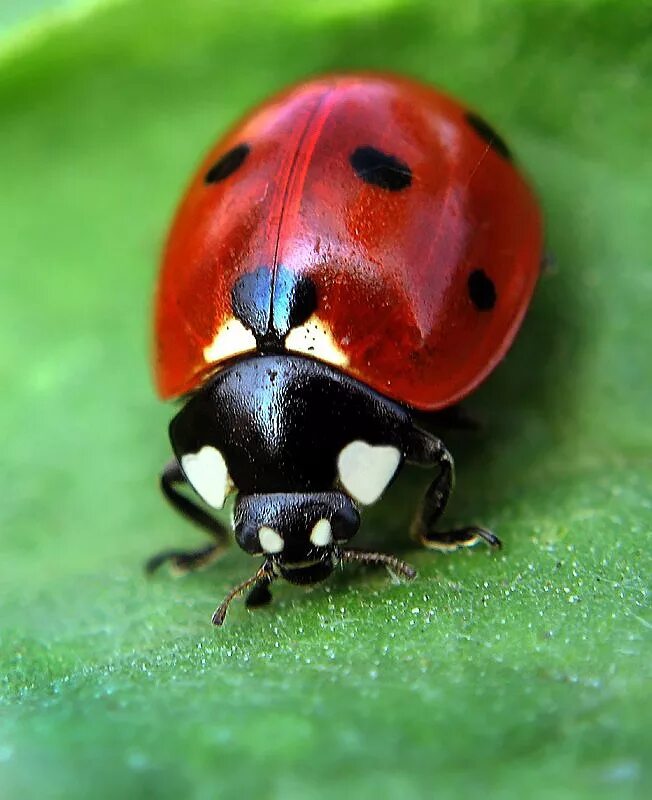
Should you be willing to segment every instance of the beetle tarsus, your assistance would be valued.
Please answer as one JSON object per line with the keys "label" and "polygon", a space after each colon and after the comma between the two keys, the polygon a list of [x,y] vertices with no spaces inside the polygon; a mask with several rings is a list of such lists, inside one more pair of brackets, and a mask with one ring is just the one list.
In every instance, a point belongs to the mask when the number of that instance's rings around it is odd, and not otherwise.
{"label": "beetle tarsus", "polygon": [[150,558],[145,565],[145,569],[148,574],[152,574],[164,564],[169,562],[174,572],[184,574],[207,566],[215,560],[222,552],[223,548],[218,544],[213,543],[193,551],[184,551],[173,549],[163,551]]}
{"label": "beetle tarsus", "polygon": [[487,529],[479,526],[470,526],[446,531],[433,531],[423,532],[418,536],[419,540],[424,547],[445,552],[456,550],[463,547],[471,547],[482,541],[486,542],[490,547],[498,549],[502,548],[502,542],[494,533]]}

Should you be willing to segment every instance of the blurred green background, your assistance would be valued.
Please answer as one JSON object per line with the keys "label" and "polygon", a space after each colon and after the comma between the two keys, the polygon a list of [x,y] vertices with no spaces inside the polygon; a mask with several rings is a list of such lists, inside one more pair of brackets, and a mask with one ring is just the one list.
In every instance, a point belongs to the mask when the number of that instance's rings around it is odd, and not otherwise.
{"label": "blurred green background", "polygon": [[103,0],[5,0],[0,6],[0,34],[8,34],[10,38],[15,38],[17,34],[24,34],[25,30],[46,26],[50,24],[59,25],[63,22],[65,17],[87,13],[91,9]]}
{"label": "blurred green background", "polygon": [[[0,794],[1,798],[224,797],[297,798],[350,797],[643,798],[652,794],[652,612],[650,608],[652,268],[652,6],[638,0],[472,0],[468,2],[231,2],[147,0],[96,3],[4,1],[0,15],[0,339],[2,483],[0,506]],[[215,569],[176,581],[164,572],[147,581],[140,570],[145,557],[163,546],[200,543],[204,538],[169,511],[157,493],[155,475],[167,456],[166,423],[172,412],[153,397],[148,366],[150,296],[165,226],[191,170],[217,135],[247,108],[290,81],[331,69],[390,68],[439,84],[475,106],[503,132],[539,189],[556,267],[542,279],[531,313],[511,354],[468,405],[484,429],[446,438],[458,461],[458,488],[447,519],[452,524],[481,520],[499,532],[506,546],[498,556],[482,549],[445,557],[412,549],[404,531],[425,476],[408,473],[365,518],[366,541],[404,554],[420,571],[413,585],[394,585],[380,572],[351,569],[310,592],[279,586],[274,605],[255,614],[236,604],[222,631],[210,628],[210,612],[231,585],[251,572],[250,558],[233,548]]]}

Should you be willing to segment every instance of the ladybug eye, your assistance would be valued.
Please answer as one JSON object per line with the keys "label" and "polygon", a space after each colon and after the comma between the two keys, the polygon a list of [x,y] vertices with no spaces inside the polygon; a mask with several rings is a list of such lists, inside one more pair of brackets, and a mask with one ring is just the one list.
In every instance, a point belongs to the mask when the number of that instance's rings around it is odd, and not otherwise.
{"label": "ladybug eye", "polygon": [[208,184],[219,182],[225,179],[235,172],[243,163],[250,152],[250,147],[244,143],[233,148],[223,155],[210,169],[205,175],[204,182]]}
{"label": "ladybug eye", "polygon": [[412,173],[408,165],[394,156],[383,152],[371,146],[363,146],[356,149],[351,155],[349,160],[357,176],[366,183],[391,191],[398,191],[410,187],[412,179]]}

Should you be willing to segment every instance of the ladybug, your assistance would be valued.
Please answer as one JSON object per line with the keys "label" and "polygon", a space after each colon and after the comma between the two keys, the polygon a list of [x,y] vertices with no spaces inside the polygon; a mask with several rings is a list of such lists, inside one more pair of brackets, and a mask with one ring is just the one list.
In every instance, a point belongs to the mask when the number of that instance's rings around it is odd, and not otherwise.
{"label": "ladybug", "polygon": [[233,530],[239,547],[262,561],[254,575],[230,592],[211,618],[221,626],[232,598],[249,589],[249,606],[270,601],[270,584],[278,578],[304,585],[325,580],[337,565],[353,562],[381,565],[409,580],[416,570],[395,556],[352,548],[349,543],[359,528],[361,508],[377,501],[407,461],[437,470],[426,492],[413,527],[415,538],[427,547],[446,550],[479,542],[499,547],[499,538],[481,526],[441,532],[436,525],[453,489],[455,463],[442,441],[416,423],[417,414],[452,408],[482,382],[504,356],[523,319],[538,278],[542,253],[542,223],[538,203],[501,137],[478,114],[443,93],[412,80],[388,75],[355,74],[324,77],[295,86],[255,109],[218,142],[201,165],[177,211],[165,250],[155,302],[155,380],[162,399],[182,399],[183,406],[168,426],[174,457],[161,473],[161,489],[171,505],[214,537],[209,545],[195,552],[167,551],[149,560],[150,571],[169,560],[181,571],[200,567],[215,559],[224,549],[228,531],[213,514],[234,491]]}

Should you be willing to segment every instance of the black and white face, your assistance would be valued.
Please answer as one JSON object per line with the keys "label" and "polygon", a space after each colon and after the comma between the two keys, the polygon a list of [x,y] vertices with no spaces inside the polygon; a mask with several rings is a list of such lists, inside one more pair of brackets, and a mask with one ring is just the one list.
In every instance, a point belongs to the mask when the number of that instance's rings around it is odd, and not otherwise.
{"label": "black and white face", "polygon": [[235,504],[234,525],[236,540],[244,550],[253,555],[263,555],[273,563],[279,575],[293,583],[308,584],[324,580],[332,571],[337,561],[337,548],[350,540],[358,530],[360,518],[357,508],[346,494],[336,491],[319,493],[277,493],[240,496]]}
{"label": "black and white face", "polygon": [[[360,522],[359,507],[377,501],[396,473],[403,457],[396,447],[388,445],[371,445],[361,440],[353,440],[337,454],[335,487],[332,491],[314,492],[264,492],[239,495],[236,501],[233,522],[236,541],[248,554],[266,557],[275,567],[277,574],[294,583],[306,584],[319,582],[329,576],[338,560],[337,553],[357,532]],[[235,490],[224,455],[212,445],[205,445],[195,453],[185,453],[180,460],[185,474],[192,486],[207,504],[221,509],[229,492]]]}
{"label": "black and white face", "polygon": [[296,356],[261,356],[238,362],[217,374],[213,382],[192,398],[171,423],[170,434],[175,453],[189,483],[209,506],[219,510],[230,492],[238,492],[234,514],[235,537],[242,548],[253,555],[262,555],[275,567],[277,574],[299,584],[320,581],[332,571],[338,549],[356,533],[359,525],[359,508],[377,501],[398,472],[404,459],[405,443],[412,427],[406,411],[327,365]]}
{"label": "black and white face", "polygon": [[[291,582],[301,584],[315,583],[328,577],[338,560],[337,553],[357,532],[360,522],[358,507],[376,502],[396,473],[401,461],[401,453],[396,447],[388,445],[371,445],[361,440],[354,440],[343,447],[335,459],[335,490],[319,492],[264,492],[239,495],[236,501],[233,522],[236,541],[248,554],[266,557],[275,567],[277,574]],[[188,481],[207,504],[217,509],[222,508],[229,492],[236,490],[224,455],[213,445],[204,445],[197,452],[181,455],[180,462]]]}

